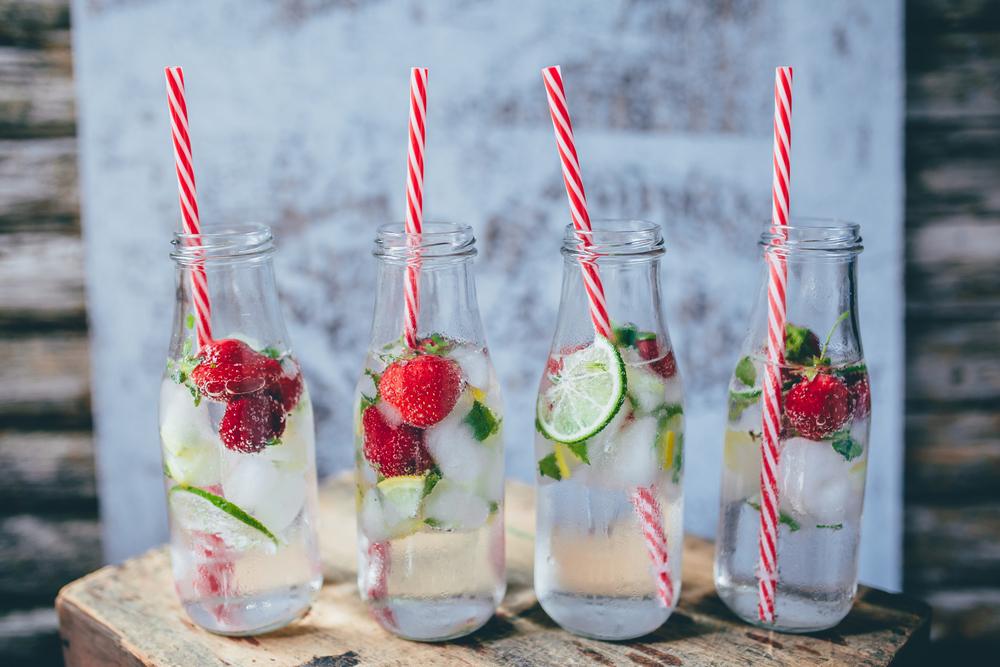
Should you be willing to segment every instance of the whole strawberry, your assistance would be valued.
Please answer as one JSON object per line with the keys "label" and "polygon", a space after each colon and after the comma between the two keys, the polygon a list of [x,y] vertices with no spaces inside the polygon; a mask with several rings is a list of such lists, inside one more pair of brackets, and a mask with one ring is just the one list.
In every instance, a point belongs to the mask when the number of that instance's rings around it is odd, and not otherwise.
{"label": "whole strawberry", "polygon": [[283,372],[279,362],[258,352],[242,341],[235,339],[223,339],[210,342],[203,347],[199,354],[200,361],[190,374],[192,379],[203,395],[218,400],[228,400],[232,397],[255,393],[276,382]]}
{"label": "whole strawberry", "polygon": [[814,440],[820,440],[830,435],[842,427],[850,414],[850,394],[844,382],[832,375],[820,372],[812,378],[805,378],[791,389],[785,397],[784,413],[791,427],[803,437]]}
{"label": "whole strawberry", "polygon": [[304,384],[300,368],[297,362],[287,357],[283,365],[282,373],[268,389],[268,393],[280,403],[286,413],[290,412],[296,405],[303,392]]}
{"label": "whole strawberry", "polygon": [[270,441],[281,436],[285,426],[284,411],[279,403],[266,394],[257,394],[249,396],[237,398],[229,402],[220,422],[219,435],[224,445],[231,450],[247,453],[255,453],[261,451]]}
{"label": "whole strawberry", "polygon": [[867,372],[863,369],[845,374],[843,378],[850,394],[850,409],[852,417],[858,419],[862,419],[870,414],[871,404],[871,393],[869,380]]}
{"label": "whole strawberry", "polygon": [[421,474],[431,467],[432,460],[423,443],[423,435],[421,430],[407,424],[392,424],[377,406],[368,406],[362,416],[364,439],[363,453],[365,457],[379,473],[386,477]]}
{"label": "whole strawberry", "polygon": [[648,366],[655,372],[665,379],[673,377],[677,373],[676,360],[673,351],[668,349],[664,355],[658,340],[654,337],[648,338],[643,338],[636,341],[636,346],[641,358],[645,360],[650,360],[653,362]]}
{"label": "whole strawberry", "polygon": [[462,379],[460,367],[452,360],[434,355],[422,355],[411,359],[399,360],[386,367],[379,384],[379,392],[382,399],[400,413],[404,422],[411,425],[426,428],[439,422],[449,414],[457,402],[462,389]]}

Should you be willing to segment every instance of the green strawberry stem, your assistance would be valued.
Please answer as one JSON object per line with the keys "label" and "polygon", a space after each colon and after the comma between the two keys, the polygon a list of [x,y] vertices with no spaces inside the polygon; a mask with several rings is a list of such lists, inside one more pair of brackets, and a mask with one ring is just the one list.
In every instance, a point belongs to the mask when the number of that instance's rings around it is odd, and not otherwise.
{"label": "green strawberry stem", "polygon": [[819,357],[814,365],[822,363],[826,358],[826,352],[836,330],[842,322],[848,318],[850,310],[842,312],[835,321],[830,330],[821,349]]}

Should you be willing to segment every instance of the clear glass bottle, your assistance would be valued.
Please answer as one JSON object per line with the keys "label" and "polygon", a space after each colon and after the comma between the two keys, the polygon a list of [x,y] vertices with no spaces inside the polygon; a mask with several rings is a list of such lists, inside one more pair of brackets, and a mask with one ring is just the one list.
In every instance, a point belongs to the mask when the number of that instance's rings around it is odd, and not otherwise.
{"label": "clear glass bottle", "polygon": [[[291,351],[277,296],[272,265],[272,234],[265,226],[246,226],[208,234],[175,234],[172,256],[176,264],[177,292],[173,332],[160,395],[160,436],[170,523],[170,548],[175,586],[185,610],[197,624],[213,632],[229,635],[250,635],[277,629],[305,614],[323,583],[317,541],[317,488],[312,407],[299,366]],[[210,295],[212,339],[199,348],[191,279],[203,267]]]}
{"label": "clear glass bottle", "polygon": [[[451,639],[474,631],[492,617],[505,591],[503,496],[504,467],[501,395],[481,326],[472,267],[476,251],[472,229],[464,224],[427,223],[417,243],[408,240],[401,224],[385,225],[378,229],[374,252],[379,266],[370,347],[357,388],[354,408],[358,520],[359,590],[383,628],[408,639],[431,641]],[[420,259],[418,346],[411,350],[404,342],[404,273],[408,262]]]}
{"label": "clear glass bottle", "polygon": [[780,369],[782,381],[782,423],[777,474],[779,522],[774,624],[759,621],[757,587],[762,425],[761,391],[767,364],[767,271],[765,262],[747,337],[729,387],[728,420],[724,440],[720,514],[715,557],[715,584],[722,601],[745,621],[786,632],[811,632],[835,626],[850,610],[857,588],[858,550],[867,461],[870,418],[870,386],[859,334],[856,263],[862,247],[857,224],[817,219],[796,219],[785,229],[788,239],[776,245],[777,236],[769,229],[761,236],[762,251],[783,257],[787,265],[785,363]]}
{"label": "clear glass bottle", "polygon": [[534,586],[542,608],[569,632],[600,639],[617,640],[642,636],[658,628],[670,615],[679,597],[682,548],[684,418],[681,382],[666,324],[660,292],[660,259],[665,250],[659,224],[636,221],[594,221],[589,250],[595,255],[612,321],[612,341],[595,335],[580,267],[582,248],[577,232],[568,225],[563,244],[564,274],[558,322],[539,392],[536,423],[537,497]]}

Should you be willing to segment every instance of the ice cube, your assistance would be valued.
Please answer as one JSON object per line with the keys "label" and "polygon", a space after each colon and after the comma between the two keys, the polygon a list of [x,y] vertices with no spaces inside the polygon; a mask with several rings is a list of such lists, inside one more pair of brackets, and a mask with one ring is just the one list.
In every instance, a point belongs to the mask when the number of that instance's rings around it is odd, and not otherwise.
{"label": "ice cube", "polygon": [[160,433],[166,469],[177,483],[198,486],[210,486],[220,481],[220,443],[212,427],[207,401],[195,406],[193,397],[187,387],[166,379],[161,386],[160,415]]}
{"label": "ice cube", "polygon": [[314,458],[314,421],[311,403],[307,394],[303,394],[296,406],[288,415],[286,419],[286,427],[279,444],[266,447],[260,454],[261,458],[274,462],[278,467],[291,472],[299,472],[312,465]]}
{"label": "ice cube", "polygon": [[814,441],[798,437],[785,440],[780,459],[779,484],[779,495],[781,507],[807,522],[818,524],[837,524],[856,517],[860,512],[861,496],[850,468],[858,461],[849,462],[839,453],[834,450],[830,441]]}
{"label": "ice cube", "polygon": [[638,410],[643,413],[648,414],[664,403],[665,391],[665,384],[659,376],[644,367],[630,366],[626,365],[627,389]]}
{"label": "ice cube", "polygon": [[363,497],[359,517],[359,523],[362,533],[372,542],[380,542],[385,540],[390,536],[385,520],[381,497],[377,489],[373,487],[367,490]]}
{"label": "ice cube", "polygon": [[487,467],[488,452],[481,442],[475,439],[472,428],[464,421],[475,403],[470,391],[466,390],[460,397],[450,414],[437,424],[424,432],[424,444],[445,477],[457,482],[474,483]]}
{"label": "ice cube", "polygon": [[459,531],[469,531],[477,529],[485,523],[490,513],[490,509],[487,501],[458,484],[444,478],[437,483],[432,491],[424,500],[424,515],[431,525],[440,529]]}
{"label": "ice cube", "polygon": [[306,497],[306,479],[301,472],[291,472],[280,468],[273,462],[254,454],[241,454],[239,462],[229,470],[223,480],[223,491],[226,499],[234,503],[256,518],[277,535],[284,531],[300,513]]}
{"label": "ice cube", "polygon": [[458,363],[467,383],[480,389],[485,389],[489,385],[491,373],[490,362],[484,351],[467,345],[456,345],[449,353],[450,358]]}
{"label": "ice cube", "polygon": [[641,417],[629,417],[629,412],[624,405],[609,425],[588,442],[588,453],[591,463],[589,475],[592,484],[609,488],[618,488],[652,484],[657,479],[659,472],[656,456],[657,419],[651,416]]}

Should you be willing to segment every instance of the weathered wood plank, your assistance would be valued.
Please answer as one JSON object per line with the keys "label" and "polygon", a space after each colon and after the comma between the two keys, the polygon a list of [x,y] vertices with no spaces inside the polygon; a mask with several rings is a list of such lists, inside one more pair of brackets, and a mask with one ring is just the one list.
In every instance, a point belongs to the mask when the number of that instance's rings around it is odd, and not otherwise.
{"label": "weathered wood plank", "polygon": [[1000,588],[977,588],[973,589],[946,589],[934,591],[927,595],[928,602],[934,606],[932,632],[934,637],[955,637],[967,640],[996,640],[1000,635]]}
{"label": "weathered wood plank", "polygon": [[906,494],[911,500],[927,502],[934,500],[941,502],[974,501],[994,497],[1000,485],[1000,412],[987,410],[967,410],[933,414],[908,414],[906,418]]}
{"label": "weathered wood plank", "polygon": [[907,357],[910,361],[906,381],[907,401],[914,402],[948,403],[963,409],[970,407],[969,402],[995,405],[1000,398],[1000,321],[967,323],[960,327],[950,326],[948,322],[939,323],[932,320],[922,323],[911,323],[908,328]]}
{"label": "weathered wood plank", "polygon": [[68,43],[63,47],[34,50],[6,47],[0,47],[0,138],[66,137],[75,135],[75,110],[71,55]]}
{"label": "weathered wood plank", "polygon": [[0,562],[4,563],[0,571],[0,587],[6,599],[13,597],[38,600],[51,599],[65,583],[100,565],[101,559],[99,522],[96,517],[85,518],[44,517],[27,514],[0,517]]}
{"label": "weathered wood plank", "polygon": [[0,339],[0,357],[5,361],[0,366],[0,425],[36,424],[45,423],[50,427],[58,425],[89,425],[89,363],[88,340],[84,334],[61,334],[47,336],[9,337]]}
{"label": "weathered wood plank", "polygon": [[408,642],[388,635],[369,617],[356,592],[353,483],[342,477],[321,492],[324,562],[327,581],[313,610],[302,620],[286,629],[253,639],[223,638],[194,628],[180,608],[171,583],[167,554],[161,548],[117,567],[103,569],[64,588],[56,602],[68,666],[105,664],[146,665],[226,665],[259,663],[273,665],[476,665],[633,664],[638,665],[829,664],[886,665],[909,644],[921,642],[928,625],[926,605],[909,599],[864,588],[852,613],[835,630],[808,636],[781,635],[746,626],[726,611],[714,592],[711,569],[712,547],[707,541],[689,537],[685,542],[683,594],[678,609],[662,628],[642,640],[630,642],[600,642],[572,636],[558,628],[539,608],[530,587],[534,528],[533,489],[523,484],[509,483],[507,511],[508,594],[496,618],[469,638],[438,645]]}
{"label": "weathered wood plank", "polygon": [[69,0],[0,0],[0,45],[11,45],[32,48],[39,48],[51,43],[51,32],[64,32],[69,28],[70,22]]}
{"label": "weathered wood plank", "polygon": [[22,232],[0,236],[0,283],[4,288],[0,293],[0,330],[17,331],[59,328],[81,330],[86,328],[86,313],[82,239],[77,236],[53,233]]}
{"label": "weathered wood plank", "polygon": [[36,230],[41,226],[61,228],[74,228],[78,226],[79,210],[77,172],[77,146],[75,138],[55,138],[57,139],[0,140],[0,228]]}
{"label": "weathered wood plank", "polygon": [[0,432],[0,505],[6,513],[25,511],[41,512],[54,507],[92,510],[96,514],[96,493],[92,435],[87,432],[7,432]]}
{"label": "weathered wood plank", "polygon": [[979,504],[964,503],[953,506],[911,503],[907,506],[904,536],[906,548],[905,558],[920,565],[905,571],[905,584],[908,590],[927,590],[940,587],[1000,587],[1000,542],[995,538],[1000,532],[1000,503],[993,501]]}

